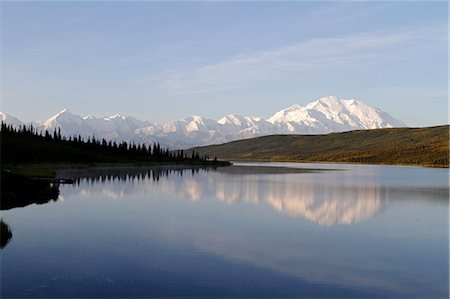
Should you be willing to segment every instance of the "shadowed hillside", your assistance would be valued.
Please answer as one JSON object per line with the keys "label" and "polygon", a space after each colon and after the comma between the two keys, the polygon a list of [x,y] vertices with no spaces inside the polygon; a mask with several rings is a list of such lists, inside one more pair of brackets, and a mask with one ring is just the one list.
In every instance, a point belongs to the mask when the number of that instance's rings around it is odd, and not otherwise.
{"label": "shadowed hillside", "polygon": [[258,161],[285,161],[308,162],[342,162],[376,164],[394,164],[448,167],[449,163],[449,125],[423,128],[398,128],[367,130],[362,130],[322,135],[274,135],[242,140],[223,144],[194,148],[202,155],[216,156],[220,159]]}

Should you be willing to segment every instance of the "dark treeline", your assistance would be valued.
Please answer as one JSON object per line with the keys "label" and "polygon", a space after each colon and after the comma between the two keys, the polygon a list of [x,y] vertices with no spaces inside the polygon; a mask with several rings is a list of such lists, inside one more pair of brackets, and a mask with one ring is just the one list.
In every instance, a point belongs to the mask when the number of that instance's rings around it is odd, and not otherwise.
{"label": "dark treeline", "polygon": [[170,162],[178,163],[199,164],[211,162],[216,162],[216,157],[211,161],[208,156],[200,156],[197,152],[193,151],[186,152],[182,150],[174,151],[161,147],[159,143],[155,143],[152,145],[129,143],[125,141],[119,142],[108,140],[95,138],[95,136],[84,138],[80,135],[76,136],[62,136],[60,129],[51,132],[47,131],[40,131],[31,125],[25,126],[18,128],[1,122],[1,130],[2,162],[65,161],[72,162],[137,162],[141,161]]}

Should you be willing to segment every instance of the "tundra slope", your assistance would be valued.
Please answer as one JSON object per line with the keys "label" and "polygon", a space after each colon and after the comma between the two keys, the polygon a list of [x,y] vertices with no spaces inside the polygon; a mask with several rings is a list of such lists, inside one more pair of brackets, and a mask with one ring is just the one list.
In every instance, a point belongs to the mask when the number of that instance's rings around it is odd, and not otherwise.
{"label": "tundra slope", "polygon": [[274,135],[236,141],[223,144],[194,148],[198,153],[205,155],[216,156],[220,159],[235,160],[260,161],[322,162],[334,162],[380,164],[420,165],[424,166],[449,167],[449,125],[435,127],[417,128],[392,128],[354,131],[321,135]]}

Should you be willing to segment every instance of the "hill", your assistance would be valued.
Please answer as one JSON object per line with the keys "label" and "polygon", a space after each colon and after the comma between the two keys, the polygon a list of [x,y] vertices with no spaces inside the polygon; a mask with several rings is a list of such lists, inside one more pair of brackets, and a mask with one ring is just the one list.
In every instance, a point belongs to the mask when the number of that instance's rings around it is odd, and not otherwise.
{"label": "hill", "polygon": [[354,163],[415,165],[445,167],[449,167],[449,125],[432,127],[418,128],[394,128],[367,130],[361,130],[339,133],[334,133],[323,135],[272,135],[236,141],[223,144],[193,148],[203,155],[217,156],[219,159],[236,160],[261,161],[321,162],[341,162]]}

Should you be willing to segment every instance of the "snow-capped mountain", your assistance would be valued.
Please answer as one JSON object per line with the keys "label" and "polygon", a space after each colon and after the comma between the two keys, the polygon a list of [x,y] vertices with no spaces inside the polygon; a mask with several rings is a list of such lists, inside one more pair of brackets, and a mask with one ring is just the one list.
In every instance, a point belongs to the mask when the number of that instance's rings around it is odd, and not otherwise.
{"label": "snow-capped mountain", "polygon": [[277,126],[282,133],[295,133],[299,132],[306,133],[315,134],[346,131],[358,129],[369,129],[406,126],[403,122],[397,120],[382,110],[372,107],[360,101],[340,99],[336,97],[330,96],[315,101],[310,103],[305,106],[294,105],[278,112],[268,119],[269,122]]}
{"label": "snow-capped mountain", "polygon": [[[150,143],[157,142],[172,148],[186,148],[196,146],[221,143],[240,139],[273,134],[321,134],[361,129],[370,129],[407,126],[380,109],[374,108],[360,101],[351,99],[347,100],[331,96],[319,99],[304,106],[295,105],[277,112],[269,118],[250,117],[230,114],[217,121],[199,116],[193,116],[161,125],[152,123],[127,116],[116,115],[108,117],[78,116],[66,109],[44,121],[35,125],[38,129],[51,131],[60,128],[62,134],[66,136],[81,135],[85,137],[94,135],[98,138]],[[4,113],[0,113],[4,122],[19,125],[23,124],[18,119]]]}
{"label": "snow-capped mountain", "polygon": [[0,112],[0,117],[1,121],[7,124],[9,124],[17,128],[23,125],[24,123],[15,117],[12,116],[6,113],[2,112]]}
{"label": "snow-capped mountain", "polygon": [[60,128],[62,135],[69,136],[80,135],[85,137],[94,135],[99,138],[125,140],[132,140],[137,129],[154,125],[147,121],[139,120],[133,117],[127,117],[117,114],[113,116],[100,118],[92,116],[81,117],[72,113],[67,109],[65,109],[43,122],[37,125],[39,129],[52,131],[57,128]]}

